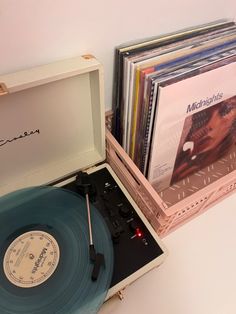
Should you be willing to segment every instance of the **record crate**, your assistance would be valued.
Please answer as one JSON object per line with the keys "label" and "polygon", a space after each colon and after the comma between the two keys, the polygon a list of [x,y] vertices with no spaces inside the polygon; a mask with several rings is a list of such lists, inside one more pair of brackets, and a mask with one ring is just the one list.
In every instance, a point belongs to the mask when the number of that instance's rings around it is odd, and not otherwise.
{"label": "record crate", "polygon": [[112,124],[112,111],[106,112],[106,144],[107,160],[124,184],[126,188],[147,218],[159,236],[163,237],[188,221],[205,211],[215,203],[230,195],[235,191],[236,185],[236,148],[235,146],[222,158],[171,186],[159,193],[150,184],[123,149],[110,132]]}

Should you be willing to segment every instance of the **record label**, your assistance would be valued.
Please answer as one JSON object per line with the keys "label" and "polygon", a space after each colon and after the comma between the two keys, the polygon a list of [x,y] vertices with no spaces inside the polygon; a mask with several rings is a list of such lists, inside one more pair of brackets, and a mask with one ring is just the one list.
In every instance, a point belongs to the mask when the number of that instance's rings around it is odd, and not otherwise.
{"label": "record label", "polygon": [[48,233],[43,231],[30,231],[32,232],[27,232],[16,238],[10,245],[6,251],[3,262],[3,266],[4,272],[8,280],[13,284],[19,287],[26,288],[31,288],[40,285],[51,277],[58,265],[60,253],[58,244],[54,237]]}

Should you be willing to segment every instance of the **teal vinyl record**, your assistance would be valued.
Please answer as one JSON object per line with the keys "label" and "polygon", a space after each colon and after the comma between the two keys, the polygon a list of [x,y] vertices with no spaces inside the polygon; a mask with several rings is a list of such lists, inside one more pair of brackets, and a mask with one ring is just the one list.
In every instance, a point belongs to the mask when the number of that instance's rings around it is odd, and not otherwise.
{"label": "teal vinyl record", "polygon": [[61,188],[42,186],[15,191],[0,198],[0,314],[88,314],[96,313],[104,301],[111,282],[113,270],[113,247],[109,231],[102,217],[96,208],[91,205],[91,218],[93,230],[93,239],[96,251],[104,255],[105,263],[101,267],[97,281],[91,281],[91,275],[94,265],[89,256],[89,236],[86,204],[85,199],[74,193]]}

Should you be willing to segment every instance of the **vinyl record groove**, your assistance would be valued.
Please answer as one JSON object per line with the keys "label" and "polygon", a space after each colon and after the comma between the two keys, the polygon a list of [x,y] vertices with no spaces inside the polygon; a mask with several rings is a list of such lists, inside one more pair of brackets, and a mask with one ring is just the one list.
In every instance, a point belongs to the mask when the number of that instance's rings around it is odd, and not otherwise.
{"label": "vinyl record groove", "polygon": [[93,266],[89,257],[89,244],[87,214],[85,200],[78,195],[60,188],[50,187],[36,187],[17,191],[0,198],[0,314],[55,314],[77,314],[96,313],[103,302],[110,284],[113,270],[113,248],[109,232],[105,223],[97,209],[91,206],[91,216],[93,228],[93,237],[96,250],[105,256],[105,266],[102,266],[97,281],[92,282],[91,277]]}

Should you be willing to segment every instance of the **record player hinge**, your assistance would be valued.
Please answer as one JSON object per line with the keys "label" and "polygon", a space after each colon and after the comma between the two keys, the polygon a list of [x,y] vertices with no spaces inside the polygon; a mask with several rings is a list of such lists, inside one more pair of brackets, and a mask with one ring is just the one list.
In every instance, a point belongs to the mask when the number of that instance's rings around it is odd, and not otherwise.
{"label": "record player hinge", "polygon": [[96,58],[92,55],[90,54],[86,54],[81,56],[83,57],[83,58],[87,60],[94,59]]}

